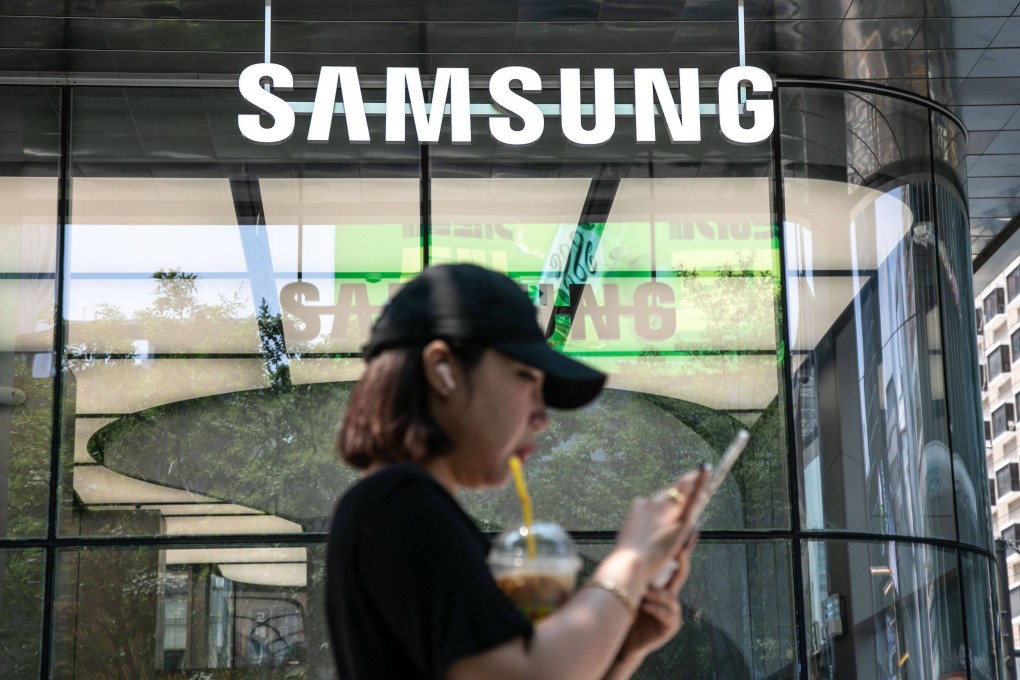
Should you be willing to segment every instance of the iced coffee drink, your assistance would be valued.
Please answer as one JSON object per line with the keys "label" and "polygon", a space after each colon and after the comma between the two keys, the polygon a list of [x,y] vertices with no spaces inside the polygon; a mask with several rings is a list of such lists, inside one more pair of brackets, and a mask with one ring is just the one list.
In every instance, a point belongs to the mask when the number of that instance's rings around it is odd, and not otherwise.
{"label": "iced coffee drink", "polygon": [[558,525],[550,523],[537,523],[531,528],[536,554],[531,556],[527,547],[529,530],[523,526],[506,532],[498,537],[490,552],[489,563],[497,584],[501,590],[530,621],[538,621],[554,611],[569,599],[575,588],[576,576],[581,564],[572,541],[568,534]]}

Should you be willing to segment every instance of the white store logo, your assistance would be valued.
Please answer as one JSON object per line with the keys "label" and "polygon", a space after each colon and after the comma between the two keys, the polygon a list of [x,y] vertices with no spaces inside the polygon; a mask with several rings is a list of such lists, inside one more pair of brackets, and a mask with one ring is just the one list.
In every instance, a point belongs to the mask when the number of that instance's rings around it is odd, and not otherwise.
{"label": "white store logo", "polygon": [[[698,68],[678,68],[679,103],[675,100],[664,69],[636,68],[633,73],[634,106],[617,106],[614,69],[594,69],[594,105],[581,105],[581,69],[560,69],[560,101],[558,111],[563,136],[577,146],[594,146],[610,141],[615,131],[617,114],[632,108],[635,124],[635,142],[651,143],[656,141],[655,115],[661,112],[672,143],[701,141],[701,117],[704,113],[700,100]],[[435,74],[431,103],[426,104],[420,69],[391,67],[386,72],[385,142],[405,143],[406,115],[411,114],[419,143],[438,143],[444,118],[449,113],[451,142],[468,145],[472,141],[470,73],[468,68],[438,68]],[[514,84],[524,93],[542,92],[542,76],[528,67],[512,66],[499,69],[489,78],[488,91],[495,114],[488,117],[489,132],[496,141],[509,146],[524,146],[536,142],[544,132],[549,105],[539,105],[514,91]],[[735,144],[754,144],[766,140],[775,129],[772,98],[743,99],[741,89],[748,85],[752,94],[769,95],[774,91],[771,77],[759,67],[739,66],[727,70],[718,78],[718,113],[722,135]],[[255,63],[241,71],[238,87],[243,98],[274,119],[269,127],[262,126],[261,114],[238,114],[238,126],[243,136],[256,143],[275,144],[289,140],[295,129],[295,107],[273,92],[293,90],[293,74],[284,66],[271,63]],[[365,104],[356,67],[321,67],[306,141],[327,142],[336,112],[343,112],[349,140],[357,144],[371,141],[367,121],[372,105]],[[741,114],[749,114],[752,120],[750,127],[741,126]],[[594,120],[587,129],[581,119],[590,116]]]}

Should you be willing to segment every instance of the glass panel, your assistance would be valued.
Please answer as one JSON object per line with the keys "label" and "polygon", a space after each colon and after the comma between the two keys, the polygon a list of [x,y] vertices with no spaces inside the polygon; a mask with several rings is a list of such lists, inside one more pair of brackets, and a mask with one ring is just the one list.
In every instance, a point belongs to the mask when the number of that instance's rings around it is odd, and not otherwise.
{"label": "glass panel", "polygon": [[66,550],[59,553],[52,678],[122,678],[126,679],[220,677],[251,678],[335,677],[324,616],[323,545],[193,548],[186,547]]}
{"label": "glass panel", "polygon": [[59,136],[59,90],[47,88],[0,86],[0,237],[0,537],[37,537],[46,535],[46,517],[52,441],[54,280],[56,260]]}
{"label": "glass panel", "polygon": [[[67,391],[63,409],[74,418],[74,436],[65,441],[62,530],[67,535],[165,534],[174,536],[297,533],[323,530],[336,496],[355,476],[332,456],[334,430],[350,390],[361,371],[360,350],[373,319],[395,286],[422,269],[419,151],[414,145],[385,146],[380,115],[371,117],[373,143],[324,145],[304,142],[310,116],[299,116],[294,138],[285,145],[258,145],[242,138],[236,118],[248,106],[235,92],[211,90],[80,88],[74,92],[72,205],[69,229]],[[313,92],[298,91],[293,99],[311,101]],[[116,122],[129,114],[136,124],[125,127]]]}
{"label": "glass panel", "polygon": [[[655,159],[640,163],[595,163],[571,160],[525,163],[496,158],[486,163],[433,160],[431,250],[432,262],[473,262],[505,271],[533,294],[542,326],[563,351],[610,372],[609,386],[594,405],[581,411],[556,414],[529,464],[529,483],[541,513],[574,530],[614,530],[636,494],[651,494],[666,481],[704,460],[715,461],[739,427],[750,429],[753,440],[709,513],[706,529],[762,529],[788,526],[785,410],[777,366],[775,253],[772,239],[769,164],[737,156],[744,148],[731,145],[732,161],[692,165]],[[519,510],[512,490],[500,495],[467,495],[469,509],[484,526],[495,529],[517,521]],[[701,146],[655,149],[655,153],[693,153],[708,144]]]}
{"label": "glass panel", "polygon": [[967,665],[963,631],[965,623],[960,595],[960,579],[956,553],[929,546],[892,543],[842,542],[805,541],[805,617],[809,654],[808,677],[821,679],[836,677],[926,679],[966,677]]}
{"label": "glass panel", "polygon": [[14,679],[39,677],[40,668],[43,608],[43,588],[45,555],[42,550],[30,549],[26,550],[0,550],[0,611],[4,612],[0,620],[0,677]]}
{"label": "glass panel", "polygon": [[986,486],[982,481],[988,474],[984,447],[981,443],[982,412],[979,383],[973,367],[978,363],[977,338],[972,309],[974,297],[971,272],[970,234],[967,214],[964,164],[966,143],[961,131],[944,116],[933,114],[934,122],[937,232],[939,240],[941,292],[946,383],[955,387],[949,393],[948,407],[951,426],[952,455],[959,540],[992,550],[990,507]]}
{"label": "glass panel", "polygon": [[954,538],[953,486],[946,419],[936,253],[932,216],[927,112],[909,103],[871,95],[783,89],[782,93],[787,294],[793,368],[795,436],[804,492],[803,527],[809,529],[844,530]]}
{"label": "glass panel", "polygon": [[[790,551],[788,543],[754,540],[742,543],[725,542],[703,539],[693,554],[691,574],[680,595],[684,624],[676,638],[649,657],[633,677],[638,680],[722,678],[731,679],[762,679],[797,678],[797,662]],[[579,547],[586,572],[592,570],[610,549],[604,544],[581,543]]]}
{"label": "glass panel", "polygon": [[998,680],[1007,676],[1003,672],[1001,651],[996,641],[1000,640],[999,620],[996,615],[999,605],[996,588],[994,563],[984,557],[962,550],[961,561],[963,590],[966,607],[967,634],[970,658],[970,677],[976,680]]}

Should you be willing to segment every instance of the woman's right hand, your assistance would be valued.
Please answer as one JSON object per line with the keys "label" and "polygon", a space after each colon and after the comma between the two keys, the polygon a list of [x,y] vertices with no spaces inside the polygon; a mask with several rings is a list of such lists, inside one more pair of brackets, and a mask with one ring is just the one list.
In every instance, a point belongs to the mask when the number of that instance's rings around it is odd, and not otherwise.
{"label": "woman's right hand", "polygon": [[632,503],[630,511],[618,535],[616,549],[635,558],[636,566],[642,570],[641,581],[647,585],[683,547],[682,543],[693,533],[696,519],[690,516],[694,501],[703,490],[711,471],[707,465],[697,470],[688,472],[676,481],[674,485],[649,498],[638,498]]}

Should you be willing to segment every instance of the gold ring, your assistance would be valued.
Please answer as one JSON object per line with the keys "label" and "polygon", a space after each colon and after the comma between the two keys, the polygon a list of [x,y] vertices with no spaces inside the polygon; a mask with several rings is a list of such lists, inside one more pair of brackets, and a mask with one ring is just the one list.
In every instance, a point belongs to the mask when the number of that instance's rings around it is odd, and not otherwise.
{"label": "gold ring", "polygon": [[670,487],[666,492],[670,499],[682,506],[685,505],[687,500],[685,495],[674,487]]}

